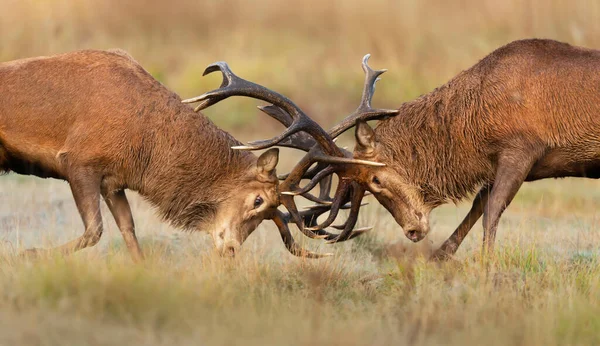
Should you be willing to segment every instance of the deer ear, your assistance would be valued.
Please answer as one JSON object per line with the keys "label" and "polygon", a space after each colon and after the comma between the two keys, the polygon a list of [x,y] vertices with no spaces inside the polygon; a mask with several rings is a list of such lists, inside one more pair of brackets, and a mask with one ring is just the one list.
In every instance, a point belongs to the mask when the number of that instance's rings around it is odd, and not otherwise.
{"label": "deer ear", "polygon": [[375,133],[373,129],[364,121],[357,121],[355,136],[356,140],[356,150],[366,154],[372,153],[375,149],[376,142],[375,139]]}
{"label": "deer ear", "polygon": [[279,148],[271,148],[259,156],[257,163],[257,167],[258,173],[266,177],[270,177],[275,175],[275,169],[278,163],[279,155]]}

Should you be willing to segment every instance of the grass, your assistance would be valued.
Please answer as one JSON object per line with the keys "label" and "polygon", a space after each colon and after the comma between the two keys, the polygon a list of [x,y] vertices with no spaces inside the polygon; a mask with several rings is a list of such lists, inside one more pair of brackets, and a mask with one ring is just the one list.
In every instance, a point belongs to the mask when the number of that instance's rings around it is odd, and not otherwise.
{"label": "grass", "polygon": [[[272,224],[264,223],[246,242],[239,257],[226,261],[213,253],[209,235],[179,233],[157,219],[148,205],[134,194],[130,194],[138,231],[147,260],[141,265],[132,265],[115,224],[104,210],[107,231],[99,245],[70,257],[45,257],[38,260],[25,260],[16,256],[18,249],[59,244],[80,234],[82,226],[65,183],[36,179],[18,179],[11,175],[2,178],[0,225],[0,344],[15,345],[203,344],[378,345],[396,344],[429,345],[489,344],[494,345],[587,345],[600,343],[597,329],[600,324],[600,261],[597,250],[598,237],[595,204],[595,181],[579,180],[548,181],[526,185],[502,220],[495,258],[483,262],[478,256],[481,242],[481,226],[477,226],[460,249],[456,262],[440,264],[427,262],[425,256],[448,236],[468,209],[468,205],[442,207],[433,214],[433,233],[421,243],[410,244],[380,205],[368,205],[359,223],[377,225],[370,234],[346,243],[328,247],[295,235],[305,246],[318,251],[335,251],[333,259],[303,260],[287,254]],[[580,200],[574,207],[571,200]]]}

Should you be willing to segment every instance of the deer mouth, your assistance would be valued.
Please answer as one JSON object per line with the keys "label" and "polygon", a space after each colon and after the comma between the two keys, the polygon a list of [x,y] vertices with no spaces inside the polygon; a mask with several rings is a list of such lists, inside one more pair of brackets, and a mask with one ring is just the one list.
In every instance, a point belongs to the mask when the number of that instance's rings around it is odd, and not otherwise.
{"label": "deer mouth", "polygon": [[420,241],[425,237],[426,233],[418,230],[413,229],[411,230],[407,230],[405,233],[406,237],[410,240],[415,243]]}
{"label": "deer mouth", "polygon": [[239,252],[241,245],[239,242],[235,241],[227,241],[219,251],[221,256],[223,257],[227,257],[231,258],[235,257],[238,252]]}

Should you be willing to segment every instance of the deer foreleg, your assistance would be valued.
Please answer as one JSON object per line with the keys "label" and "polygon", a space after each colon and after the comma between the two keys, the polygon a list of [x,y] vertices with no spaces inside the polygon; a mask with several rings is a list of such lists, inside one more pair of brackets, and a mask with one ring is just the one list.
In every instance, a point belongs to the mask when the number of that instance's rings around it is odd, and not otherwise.
{"label": "deer foreleg", "polygon": [[124,191],[122,190],[112,193],[103,193],[103,196],[107,205],[113,216],[122,235],[128,250],[134,261],[135,262],[139,262],[143,259],[143,255],[136,237],[134,223],[130,207]]}
{"label": "deer foreleg", "polygon": [[502,156],[498,163],[496,174],[488,202],[483,211],[483,226],[484,230],[483,243],[483,252],[489,254],[493,252],[497,227],[501,216],[503,212],[508,206],[525,180],[535,160],[526,158],[521,155],[509,155]]}
{"label": "deer foreleg", "polygon": [[487,184],[479,191],[474,200],[471,209],[461,223],[453,233],[432,256],[431,259],[436,260],[445,260],[455,253],[474,225],[479,219],[483,215],[484,209],[489,197],[490,188]]}

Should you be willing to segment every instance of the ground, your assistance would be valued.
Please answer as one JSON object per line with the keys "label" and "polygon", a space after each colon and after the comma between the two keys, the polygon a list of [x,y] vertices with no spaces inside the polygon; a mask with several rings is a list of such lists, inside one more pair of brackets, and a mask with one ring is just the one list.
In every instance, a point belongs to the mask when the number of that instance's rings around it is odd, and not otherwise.
{"label": "ground", "polygon": [[459,251],[455,262],[443,264],[430,263],[422,257],[449,235],[468,210],[468,203],[440,208],[432,214],[432,236],[417,245],[410,244],[394,221],[373,198],[363,212],[359,224],[376,226],[370,234],[343,244],[325,245],[309,240],[303,244],[317,251],[334,251],[335,257],[318,260],[302,260],[287,254],[273,225],[266,222],[247,240],[239,257],[229,261],[214,255],[209,235],[180,233],[159,220],[150,206],[134,193],[130,193],[139,236],[147,259],[141,266],[131,263],[116,226],[105,209],[106,233],[99,245],[67,258],[50,257],[27,261],[15,256],[18,250],[34,246],[57,245],[82,233],[82,225],[65,182],[10,175],[0,178],[0,238],[3,245],[0,266],[0,345],[101,345],[124,344],[157,345],[181,344],[224,345],[242,342],[246,345],[282,344],[297,345],[373,345],[396,344],[430,345],[443,344],[532,345],[588,345],[600,342],[597,331],[600,324],[600,285],[597,249],[599,235],[596,208],[600,193],[596,180],[553,180],[526,184],[503,218],[498,233],[496,258],[486,261],[478,258],[481,242],[481,225],[477,225]]}

